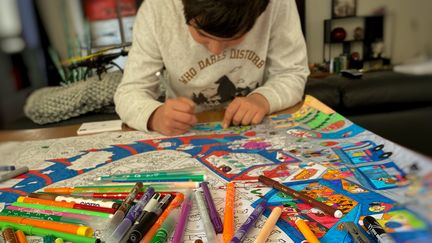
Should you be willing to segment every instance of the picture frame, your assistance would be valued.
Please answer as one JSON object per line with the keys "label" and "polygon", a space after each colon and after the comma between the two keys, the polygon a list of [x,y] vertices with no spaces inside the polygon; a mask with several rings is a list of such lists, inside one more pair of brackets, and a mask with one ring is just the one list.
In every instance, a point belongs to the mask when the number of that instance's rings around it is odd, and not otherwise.
{"label": "picture frame", "polygon": [[332,0],[332,18],[339,18],[356,16],[357,0]]}

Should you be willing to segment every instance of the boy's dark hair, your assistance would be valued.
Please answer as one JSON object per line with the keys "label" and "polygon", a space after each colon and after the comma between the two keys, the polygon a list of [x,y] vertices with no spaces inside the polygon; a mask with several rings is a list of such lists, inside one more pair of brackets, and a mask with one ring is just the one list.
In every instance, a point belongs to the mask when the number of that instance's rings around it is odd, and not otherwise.
{"label": "boy's dark hair", "polygon": [[256,20],[265,10],[270,0],[182,0],[184,7],[184,13],[187,25],[191,25],[211,35],[223,38],[230,38],[243,35],[253,28]]}

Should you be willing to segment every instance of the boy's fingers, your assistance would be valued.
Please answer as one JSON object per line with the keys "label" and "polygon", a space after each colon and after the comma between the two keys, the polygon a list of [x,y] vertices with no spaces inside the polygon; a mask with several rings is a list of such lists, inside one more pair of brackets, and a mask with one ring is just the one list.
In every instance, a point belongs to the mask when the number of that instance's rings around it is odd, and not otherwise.
{"label": "boy's fingers", "polygon": [[243,117],[241,123],[243,125],[250,125],[255,115],[255,112],[250,111],[246,113]]}
{"label": "boy's fingers", "polygon": [[223,122],[223,128],[225,129],[229,127],[231,123],[233,118],[240,106],[240,104],[235,100],[230,104],[229,104],[225,112]]}
{"label": "boy's fingers", "polygon": [[[179,97],[177,100],[181,106],[181,111],[187,112],[194,113],[195,107],[195,103],[191,100],[187,98],[183,97]],[[174,108],[177,109],[177,107]]]}
{"label": "boy's fingers", "polygon": [[191,126],[195,124],[197,121],[196,115],[185,112],[179,111],[173,111],[172,115],[171,116],[174,121],[180,122]]}

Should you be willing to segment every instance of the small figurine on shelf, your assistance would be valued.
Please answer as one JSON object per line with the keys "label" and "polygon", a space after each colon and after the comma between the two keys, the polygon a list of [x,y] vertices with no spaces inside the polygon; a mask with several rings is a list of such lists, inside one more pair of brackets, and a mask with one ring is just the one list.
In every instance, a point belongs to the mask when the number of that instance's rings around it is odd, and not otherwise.
{"label": "small figurine on shelf", "polygon": [[377,40],[371,44],[372,56],[372,58],[379,59],[377,58],[382,58],[382,57],[384,50],[384,44],[382,40]]}
{"label": "small figurine on shelf", "polygon": [[356,27],[354,30],[354,34],[353,36],[355,40],[362,40],[364,37],[364,29],[361,27]]}

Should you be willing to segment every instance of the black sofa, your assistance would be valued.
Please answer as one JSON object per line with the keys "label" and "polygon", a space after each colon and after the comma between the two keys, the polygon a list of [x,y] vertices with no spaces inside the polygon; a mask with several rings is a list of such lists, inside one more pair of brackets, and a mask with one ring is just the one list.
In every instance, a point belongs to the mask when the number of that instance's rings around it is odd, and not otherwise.
{"label": "black sofa", "polygon": [[361,79],[352,79],[336,75],[331,75],[324,78],[309,78],[306,88],[305,93],[315,97],[336,111],[357,124],[385,138],[411,149],[426,155],[432,156],[432,121],[432,75],[410,75],[398,73],[390,71],[375,72],[365,73]]}

